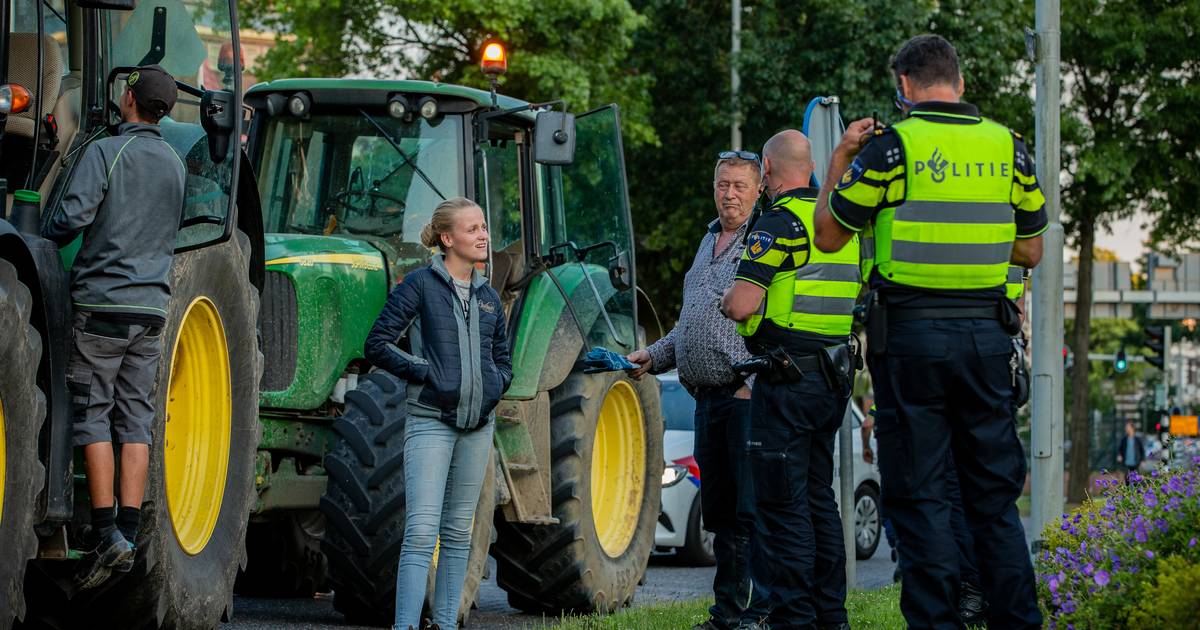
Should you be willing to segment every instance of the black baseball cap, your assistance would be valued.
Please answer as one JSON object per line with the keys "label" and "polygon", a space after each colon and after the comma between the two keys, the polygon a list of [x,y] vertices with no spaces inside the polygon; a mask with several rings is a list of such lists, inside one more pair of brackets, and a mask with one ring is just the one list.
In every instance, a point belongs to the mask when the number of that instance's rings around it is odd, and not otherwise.
{"label": "black baseball cap", "polygon": [[127,76],[126,83],[139,107],[148,113],[160,118],[166,115],[175,105],[178,92],[174,77],[158,64],[138,67]]}

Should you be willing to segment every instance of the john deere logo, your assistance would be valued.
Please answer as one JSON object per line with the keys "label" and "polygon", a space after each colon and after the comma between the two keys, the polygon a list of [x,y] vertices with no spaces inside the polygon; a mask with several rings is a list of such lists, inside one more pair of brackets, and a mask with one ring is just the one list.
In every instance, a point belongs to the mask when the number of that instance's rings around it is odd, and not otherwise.
{"label": "john deere logo", "polygon": [[134,86],[140,78],[140,75],[138,71],[134,71],[128,76],[127,81],[128,86]]}
{"label": "john deere logo", "polygon": [[943,183],[948,177],[957,178],[980,178],[993,177],[1010,178],[1010,162],[958,161],[947,160],[941,152],[939,148],[935,148],[928,160],[916,162],[914,166],[914,174],[918,176],[927,171],[933,182],[939,184]]}

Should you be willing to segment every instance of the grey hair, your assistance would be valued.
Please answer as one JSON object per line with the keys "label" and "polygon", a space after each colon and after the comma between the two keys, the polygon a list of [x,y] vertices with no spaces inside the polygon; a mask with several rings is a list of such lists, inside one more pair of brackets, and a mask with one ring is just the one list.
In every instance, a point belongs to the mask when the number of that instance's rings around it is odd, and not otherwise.
{"label": "grey hair", "polygon": [[719,170],[722,166],[733,167],[741,167],[748,166],[753,167],[756,175],[756,180],[761,181],[762,176],[761,167],[759,162],[738,157],[730,157],[732,158],[719,159],[714,168],[714,175],[713,177],[714,185],[718,177]]}

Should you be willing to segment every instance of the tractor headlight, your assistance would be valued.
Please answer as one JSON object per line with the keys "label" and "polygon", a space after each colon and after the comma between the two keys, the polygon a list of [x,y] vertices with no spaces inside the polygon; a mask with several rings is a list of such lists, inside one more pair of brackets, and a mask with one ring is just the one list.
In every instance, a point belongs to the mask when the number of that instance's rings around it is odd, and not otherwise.
{"label": "tractor headlight", "polygon": [[419,112],[422,118],[429,120],[438,115],[439,111],[437,101],[431,97],[428,96],[421,99],[418,106]]}
{"label": "tractor headlight", "polygon": [[662,487],[666,488],[677,484],[687,477],[688,471],[687,467],[679,464],[666,464],[662,474]]}
{"label": "tractor headlight", "polygon": [[311,108],[311,100],[307,94],[299,92],[292,95],[288,100],[287,106],[290,114],[297,117],[303,117],[307,116]]}
{"label": "tractor headlight", "polygon": [[387,107],[387,111],[390,116],[397,119],[402,118],[409,112],[409,103],[402,95],[394,95],[388,99]]}

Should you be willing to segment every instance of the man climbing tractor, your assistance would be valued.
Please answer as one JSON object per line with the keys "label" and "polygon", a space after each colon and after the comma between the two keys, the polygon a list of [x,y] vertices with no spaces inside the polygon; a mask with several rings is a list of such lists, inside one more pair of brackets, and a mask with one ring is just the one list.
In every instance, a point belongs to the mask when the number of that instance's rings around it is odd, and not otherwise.
{"label": "man climbing tractor", "polygon": [[[157,122],[173,108],[178,96],[174,78],[160,66],[150,65],[133,70],[126,79],[127,88],[120,101],[122,122],[115,136],[93,142],[84,152],[60,205],[43,227],[43,236],[65,247],[86,230],[71,272],[71,296],[75,311],[72,355],[67,367],[67,382],[72,398],[75,445],[83,447],[91,506],[90,550],[85,554],[74,580],[82,590],[97,587],[113,570],[127,574],[132,568],[141,506],[147,478],[155,408],[154,391],[170,292],[170,273],[179,221],[183,209],[186,171],[181,158],[163,139]],[[114,515],[114,434],[120,446],[120,507]]]}

